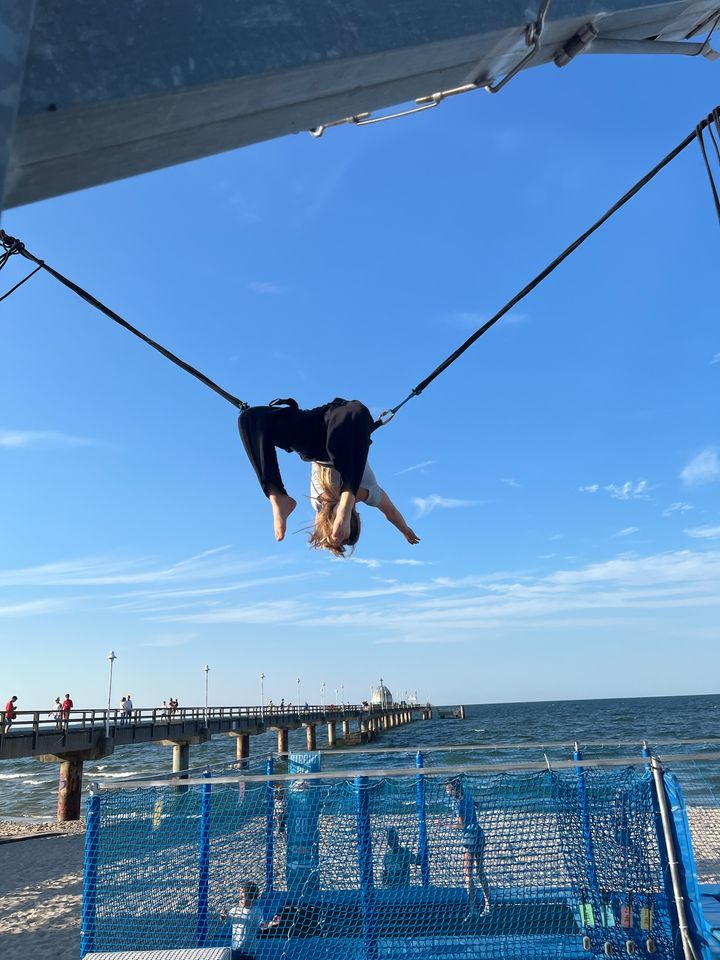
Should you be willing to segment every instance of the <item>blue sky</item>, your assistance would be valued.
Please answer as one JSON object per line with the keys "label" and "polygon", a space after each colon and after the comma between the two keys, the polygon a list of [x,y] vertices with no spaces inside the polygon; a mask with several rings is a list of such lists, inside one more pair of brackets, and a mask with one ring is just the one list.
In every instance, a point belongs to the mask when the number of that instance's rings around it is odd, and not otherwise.
{"label": "blue sky", "polygon": [[[567,263],[378,435],[370,452],[373,469],[423,541],[412,548],[375,511],[364,509],[364,534],[352,561],[337,561],[307,549],[301,528],[309,521],[306,465],[283,456],[285,484],[301,500],[285,543],[274,543],[269,509],[244,458],[232,407],[44,276],[2,304],[1,400],[0,621],[4,694],[18,693],[21,709],[41,707],[69,689],[79,707],[104,704],[108,649],[117,652],[116,692],[131,692],[138,707],[176,695],[184,705],[203,700],[203,663],[210,663],[210,698],[216,704],[258,702],[258,675],[264,670],[266,697],[295,699],[295,677],[310,703],[344,685],[346,699],[361,699],[381,674],[394,691],[412,690],[438,703],[714,692],[720,661],[720,416],[720,349],[716,297],[718,230],[698,149],[694,145]],[[716,104],[720,66],[686,59],[585,57],[563,70],[549,66],[521,75],[497,97],[475,92],[403,121],[284,139],[11,211],[2,224],[33,250],[230,390],[254,404],[289,395],[309,407],[336,396],[361,399],[376,412],[395,402],[667,151]]]}

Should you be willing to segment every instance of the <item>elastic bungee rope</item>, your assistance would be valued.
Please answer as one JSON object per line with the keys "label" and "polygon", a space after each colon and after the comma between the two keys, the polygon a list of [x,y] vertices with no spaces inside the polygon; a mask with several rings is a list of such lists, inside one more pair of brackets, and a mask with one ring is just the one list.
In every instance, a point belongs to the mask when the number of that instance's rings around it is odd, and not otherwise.
{"label": "elastic bungee rope", "polygon": [[[720,165],[720,107],[716,107],[694,130],[624,194],[599,218],[569,245],[489,319],[410,391],[402,401],[380,414],[374,429],[389,423],[403,406],[413,398],[420,396],[429,385],[514,307],[526,297],[562,263],[697,138],[709,181],[716,213],[720,223],[720,195],[713,172],[704,137],[706,130]],[[0,297],[1,302],[22,286],[40,271],[44,270],[82,299],[150,346],[240,410],[248,409],[249,404],[230,393],[200,371],[145,334],[84,289],[27,250],[23,242],[0,230],[0,243],[4,251],[0,256],[0,271],[13,255],[19,255],[36,264],[34,269]]]}

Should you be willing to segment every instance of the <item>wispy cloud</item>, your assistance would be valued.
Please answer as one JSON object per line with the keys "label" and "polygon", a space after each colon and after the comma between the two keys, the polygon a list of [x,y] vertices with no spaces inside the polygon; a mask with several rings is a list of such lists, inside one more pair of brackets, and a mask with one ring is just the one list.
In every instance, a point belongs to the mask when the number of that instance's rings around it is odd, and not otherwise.
{"label": "wispy cloud", "polygon": [[645,500],[650,499],[647,493],[648,483],[647,479],[637,481],[627,481],[620,485],[612,483],[603,487],[604,491],[608,492],[613,499],[624,500],[636,499]]}
{"label": "wispy cloud", "polygon": [[720,479],[720,458],[716,449],[708,447],[695,456],[683,469],[680,474],[680,478],[689,486],[706,484]]}
{"label": "wispy cloud", "polygon": [[87,438],[70,435],[54,431],[10,430],[0,428],[0,448],[7,449],[41,449],[86,447],[92,445],[93,441]]}
{"label": "wispy cloud", "polygon": [[690,537],[702,539],[720,539],[720,526],[711,527],[707,526],[705,527],[698,527],[686,529],[684,532]]}
{"label": "wispy cloud", "polygon": [[681,502],[674,502],[662,512],[663,517],[669,517],[676,513],[683,514],[693,509],[693,506],[687,503]]}
{"label": "wispy cloud", "polygon": [[715,354],[710,362],[711,365],[720,363],[720,352],[719,352]]}
{"label": "wispy cloud", "polygon": [[594,494],[601,490],[609,494],[612,499],[625,500],[646,500],[650,499],[648,493],[648,481],[643,479],[636,481],[627,481],[622,484],[611,483],[603,486],[597,483],[581,486],[578,488],[579,492]]}
{"label": "wispy cloud", "polygon": [[253,292],[262,295],[279,295],[283,293],[283,288],[273,281],[249,281],[247,284],[247,288]]}
{"label": "wispy cloud", "polygon": [[477,501],[448,498],[437,494],[433,494],[426,497],[421,497],[413,498],[413,502],[418,510],[418,516],[421,517],[430,513],[437,509],[457,509],[476,505]]}
{"label": "wispy cloud", "polygon": [[511,478],[500,478],[499,482],[509,487],[517,489],[521,488],[521,484],[515,479]]}
{"label": "wispy cloud", "polygon": [[42,599],[23,602],[0,604],[0,618],[20,618],[28,616],[51,613],[55,613],[67,608],[68,604],[66,600]]}
{"label": "wispy cloud", "polygon": [[629,526],[618,531],[614,536],[617,537],[623,537],[632,535],[639,532],[639,528],[634,526]]}
{"label": "wispy cloud", "polygon": [[156,566],[146,558],[124,560],[105,557],[83,557],[23,568],[0,570],[0,587],[30,587],[107,586],[175,583],[193,580],[202,580],[244,574],[278,562],[271,557],[255,560],[224,559],[212,556],[216,551],[212,550],[174,564]]}
{"label": "wispy cloud", "polygon": [[429,467],[435,464],[436,461],[432,460],[427,460],[396,472],[394,476],[397,476],[419,470],[425,470]]}

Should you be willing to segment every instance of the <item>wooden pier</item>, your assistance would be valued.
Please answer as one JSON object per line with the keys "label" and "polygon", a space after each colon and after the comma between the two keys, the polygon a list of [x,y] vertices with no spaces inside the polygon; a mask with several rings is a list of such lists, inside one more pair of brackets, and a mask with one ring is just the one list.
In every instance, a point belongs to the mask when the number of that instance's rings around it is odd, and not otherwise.
{"label": "wooden pier", "polygon": [[401,703],[387,703],[382,705],[305,706],[282,709],[255,706],[163,709],[138,709],[125,716],[120,710],[72,710],[66,720],[56,720],[44,712],[19,712],[9,731],[0,734],[0,760],[30,758],[60,764],[58,800],[58,821],[76,820],[80,817],[83,764],[112,754],[116,746],[156,743],[172,747],[172,771],[179,774],[190,768],[190,746],[207,742],[214,735],[235,737],[237,761],[249,759],[251,738],[269,731],[276,731],[278,753],[287,753],[289,730],[305,727],[308,752],[318,748],[317,727],[326,729],[326,748],[367,743],[382,732],[412,722],[415,718],[432,719],[432,706]]}

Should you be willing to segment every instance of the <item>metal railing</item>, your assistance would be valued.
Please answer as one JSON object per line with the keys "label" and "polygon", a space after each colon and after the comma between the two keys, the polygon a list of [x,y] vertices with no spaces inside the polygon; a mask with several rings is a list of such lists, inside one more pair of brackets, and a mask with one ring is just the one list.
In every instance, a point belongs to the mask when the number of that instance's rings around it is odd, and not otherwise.
{"label": "metal railing", "polygon": [[401,703],[383,704],[367,704],[285,705],[210,707],[204,706],[139,708],[126,712],[120,708],[83,710],[73,709],[62,713],[53,711],[18,711],[9,726],[2,716],[0,720],[0,735],[24,734],[101,728],[122,729],[127,726],[196,723],[209,724],[213,722],[234,721],[274,726],[284,723],[321,722],[368,716],[404,710],[412,711],[425,710],[429,705]]}

